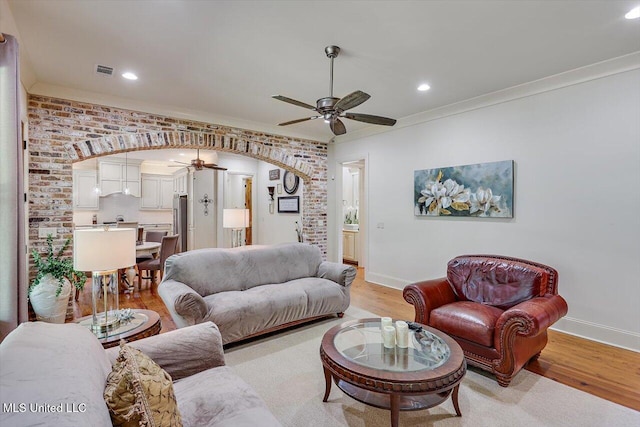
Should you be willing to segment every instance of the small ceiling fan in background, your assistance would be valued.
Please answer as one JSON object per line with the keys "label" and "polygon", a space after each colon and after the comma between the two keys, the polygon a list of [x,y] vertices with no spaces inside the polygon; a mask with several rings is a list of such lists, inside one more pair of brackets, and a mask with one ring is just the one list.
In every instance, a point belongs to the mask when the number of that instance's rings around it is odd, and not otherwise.
{"label": "small ceiling fan in background", "polygon": [[348,113],[347,111],[361,104],[370,98],[368,94],[359,90],[351,93],[343,98],[337,98],[333,96],[333,63],[340,51],[339,46],[326,46],[325,52],[330,61],[330,96],[318,99],[315,106],[280,95],[274,95],[273,98],[295,105],[315,111],[320,115],[290,121],[278,124],[280,126],[285,126],[319,118],[323,118],[325,122],[329,123],[332,132],[336,135],[341,135],[346,133],[346,129],[344,124],[339,118],[345,118],[366,123],[389,126],[393,126],[396,122],[395,119],[367,114],[353,113]]}
{"label": "small ceiling fan in background", "polygon": [[205,168],[226,171],[228,168],[221,167],[216,164],[212,163],[205,163],[205,161],[199,158],[199,149],[197,149],[197,159],[192,159],[190,163],[181,162],[173,160],[174,163],[178,163],[180,165],[169,165],[169,167],[192,167],[196,170],[201,170]]}

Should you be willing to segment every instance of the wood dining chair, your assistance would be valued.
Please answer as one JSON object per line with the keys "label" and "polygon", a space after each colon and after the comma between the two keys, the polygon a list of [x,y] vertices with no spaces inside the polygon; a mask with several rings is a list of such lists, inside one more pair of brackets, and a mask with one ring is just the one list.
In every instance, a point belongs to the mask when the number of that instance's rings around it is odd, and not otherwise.
{"label": "wood dining chair", "polygon": [[[161,243],[163,238],[169,233],[165,231],[147,231],[145,241],[148,242],[154,242]],[[136,257],[136,264],[137,264],[143,261],[155,258],[151,254],[146,254],[142,255]]]}
{"label": "wood dining chair", "polygon": [[[151,280],[151,290],[155,291],[157,287],[156,278],[156,273],[159,272],[159,280],[161,280],[163,275],[165,261],[170,256],[176,253],[178,240],[178,234],[173,236],[164,236],[162,239],[160,248],[159,257],[152,259],[143,261],[137,264],[140,279],[147,279]],[[143,275],[144,270],[148,272],[148,277]]]}

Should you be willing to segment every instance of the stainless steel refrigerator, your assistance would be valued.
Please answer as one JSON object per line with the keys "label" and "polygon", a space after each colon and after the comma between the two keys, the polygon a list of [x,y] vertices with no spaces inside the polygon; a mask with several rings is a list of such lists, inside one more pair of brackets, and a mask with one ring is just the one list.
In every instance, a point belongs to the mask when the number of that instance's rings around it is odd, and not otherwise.
{"label": "stainless steel refrigerator", "polygon": [[181,195],[175,194],[173,201],[173,233],[179,235],[177,252],[182,252],[187,250],[188,219],[187,212],[187,195]]}

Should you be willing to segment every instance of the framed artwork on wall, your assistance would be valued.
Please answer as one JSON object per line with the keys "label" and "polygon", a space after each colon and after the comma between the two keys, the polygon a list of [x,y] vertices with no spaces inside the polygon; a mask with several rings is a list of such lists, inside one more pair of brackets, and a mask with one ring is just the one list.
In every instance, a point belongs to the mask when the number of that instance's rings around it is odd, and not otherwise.
{"label": "framed artwork on wall", "polygon": [[300,213],[299,196],[286,196],[284,197],[278,197],[278,213]]}
{"label": "framed artwork on wall", "polygon": [[276,180],[280,179],[280,169],[272,169],[274,170],[269,170],[269,180]]}
{"label": "framed artwork on wall", "polygon": [[419,216],[438,217],[445,216],[513,218],[514,178],[514,164],[512,160],[503,161],[457,166],[418,170],[414,171],[414,215]]}

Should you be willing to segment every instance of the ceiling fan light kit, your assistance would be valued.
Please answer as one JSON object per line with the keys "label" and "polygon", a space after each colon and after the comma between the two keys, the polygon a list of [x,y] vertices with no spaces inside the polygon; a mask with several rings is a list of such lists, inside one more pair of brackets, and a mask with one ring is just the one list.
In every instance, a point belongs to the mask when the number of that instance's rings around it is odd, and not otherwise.
{"label": "ceiling fan light kit", "polygon": [[318,99],[315,106],[280,95],[274,95],[273,98],[304,108],[312,110],[318,113],[318,115],[286,122],[280,123],[279,126],[285,126],[319,118],[322,117],[326,123],[328,123],[332,132],[336,135],[341,135],[346,133],[346,129],[344,124],[339,118],[345,118],[366,123],[389,126],[393,126],[397,121],[390,118],[372,115],[355,113],[345,113],[346,111],[356,107],[369,99],[371,96],[364,92],[358,90],[349,94],[342,98],[333,97],[333,62],[340,52],[340,47],[331,45],[325,48],[325,54],[330,60],[330,92],[329,96]]}

